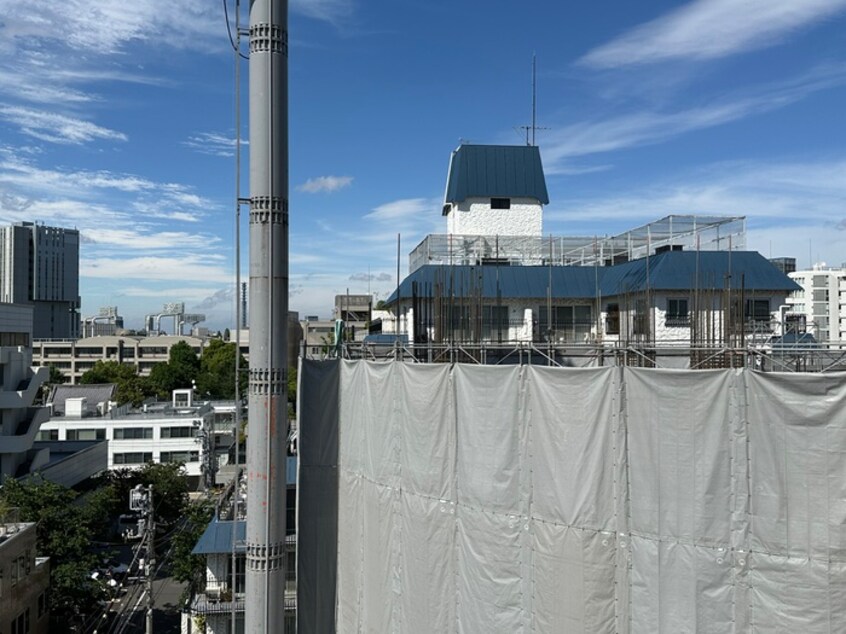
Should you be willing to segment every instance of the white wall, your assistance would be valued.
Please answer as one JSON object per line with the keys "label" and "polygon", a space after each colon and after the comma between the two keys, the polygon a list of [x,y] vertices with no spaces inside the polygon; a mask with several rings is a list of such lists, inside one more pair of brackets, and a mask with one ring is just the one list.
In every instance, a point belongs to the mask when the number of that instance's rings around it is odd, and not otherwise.
{"label": "white wall", "polygon": [[458,235],[501,235],[542,236],[542,206],[536,199],[526,198],[511,198],[511,208],[506,210],[495,210],[490,208],[490,198],[470,198],[460,203],[454,203],[451,210],[447,215],[447,233]]}

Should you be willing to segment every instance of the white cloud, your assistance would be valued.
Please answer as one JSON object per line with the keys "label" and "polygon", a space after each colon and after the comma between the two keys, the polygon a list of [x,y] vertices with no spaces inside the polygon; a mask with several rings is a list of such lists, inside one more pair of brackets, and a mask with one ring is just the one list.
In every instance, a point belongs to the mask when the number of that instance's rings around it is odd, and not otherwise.
{"label": "white cloud", "polygon": [[839,244],[841,259],[846,259],[846,232],[837,228],[846,217],[843,201],[846,197],[846,158],[803,162],[762,163],[740,162],[717,164],[669,181],[655,183],[616,194],[564,201],[545,212],[545,226],[556,233],[572,234],[574,224],[598,234],[613,234],[639,224],[672,214],[733,215],[746,216],[750,227],[748,245],[767,253],[757,235],[762,232],[775,233],[785,236],[791,232],[800,245],[811,235],[827,234],[832,244]]}
{"label": "white cloud", "polygon": [[217,259],[204,256],[188,254],[184,256],[109,257],[84,258],[80,264],[81,277],[114,279],[171,280],[181,282],[189,281],[226,283],[231,281],[235,274],[226,269]]}
{"label": "white cloud", "polygon": [[646,23],[591,51],[580,60],[582,64],[597,68],[610,68],[680,59],[713,59],[777,44],[794,32],[837,14],[846,8],[846,0],[695,0],[665,15]]}
{"label": "white cloud", "polygon": [[[202,132],[188,137],[182,144],[202,154],[223,157],[231,157],[235,155],[236,139],[232,136],[228,136],[215,132]],[[247,139],[242,139],[241,143],[243,147],[248,144]]]}
{"label": "white cloud", "polygon": [[84,230],[83,234],[86,241],[91,244],[115,246],[125,250],[141,250],[145,251],[169,249],[205,249],[214,247],[221,240],[217,237],[204,234],[171,231],[148,233],[125,229],[114,229],[98,227]]}
{"label": "white cloud", "polygon": [[43,141],[61,144],[81,144],[96,140],[109,140],[126,141],[127,137],[123,133],[106,128],[87,121],[66,116],[60,114],[13,106],[2,106],[0,110],[0,118],[19,127],[23,133]]}
{"label": "white cloud", "polygon": [[349,19],[352,15],[354,8],[352,0],[291,0],[290,5],[291,11],[312,18],[328,22],[337,25],[344,20]]}
{"label": "white cloud", "polygon": [[394,201],[380,205],[364,216],[364,218],[383,222],[393,222],[399,220],[411,219],[414,220],[426,215],[438,215],[438,202],[432,199],[424,198],[409,198]]}
{"label": "white cloud", "polygon": [[306,182],[296,187],[298,191],[310,193],[327,192],[333,192],[351,185],[353,181],[353,176],[335,176],[330,175],[310,178]]}
{"label": "white cloud", "polygon": [[601,120],[582,122],[565,126],[548,134],[542,150],[547,174],[578,173],[579,167],[568,163],[568,159],[656,143],[691,132],[730,123],[754,115],[778,109],[799,101],[813,93],[846,83],[846,69],[843,65],[819,66],[804,74],[776,84],[756,87],[753,91],[694,108],[672,112],[644,111]]}

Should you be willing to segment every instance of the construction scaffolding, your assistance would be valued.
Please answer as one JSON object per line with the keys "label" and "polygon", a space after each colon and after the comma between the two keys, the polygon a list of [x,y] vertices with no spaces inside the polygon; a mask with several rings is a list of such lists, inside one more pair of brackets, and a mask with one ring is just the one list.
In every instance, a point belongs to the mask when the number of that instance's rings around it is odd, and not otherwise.
{"label": "construction scaffolding", "polygon": [[430,234],[409,254],[409,275],[426,264],[456,265],[505,264],[509,265],[606,266],[637,259],[662,249],[674,249],[713,251],[746,250],[746,217],[727,216],[670,215],[658,220],[614,236],[515,236]]}

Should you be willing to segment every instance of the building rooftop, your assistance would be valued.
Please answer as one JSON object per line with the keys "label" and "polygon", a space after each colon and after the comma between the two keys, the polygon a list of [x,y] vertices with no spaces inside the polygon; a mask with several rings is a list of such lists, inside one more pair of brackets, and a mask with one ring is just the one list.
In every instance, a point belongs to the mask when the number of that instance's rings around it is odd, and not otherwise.
{"label": "building rooftop", "polygon": [[462,145],[452,153],[445,198],[445,202],[460,202],[473,197],[521,197],[538,199],[542,204],[549,204],[549,199],[539,149],[535,146],[469,145]]}
{"label": "building rooftop", "polygon": [[[455,266],[433,265],[422,266],[404,279],[398,290],[402,299],[411,299],[416,292],[417,297],[480,297],[488,299],[503,298],[546,298],[548,294],[557,299],[571,299],[615,296],[649,290],[678,291],[694,289],[724,289],[729,282],[732,289],[738,290],[742,287],[748,291],[794,291],[801,287],[757,252],[719,251],[698,252],[692,251],[668,251],[648,257],[610,266],[535,266],[459,265]],[[397,294],[395,290],[386,303],[395,303]]]}

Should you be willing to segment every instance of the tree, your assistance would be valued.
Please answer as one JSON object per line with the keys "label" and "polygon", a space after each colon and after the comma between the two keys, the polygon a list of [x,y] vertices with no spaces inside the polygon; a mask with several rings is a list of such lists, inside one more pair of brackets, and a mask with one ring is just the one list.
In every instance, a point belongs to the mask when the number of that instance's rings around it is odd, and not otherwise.
{"label": "tree", "polygon": [[188,481],[183,463],[148,463],[139,469],[119,469],[107,471],[97,478],[98,485],[111,487],[114,492],[113,505],[110,509],[112,514],[128,512],[129,493],[136,485],[153,486],[153,493],[157,523],[169,526],[175,525],[183,514],[188,504]]}
{"label": "tree", "polygon": [[97,601],[102,597],[102,587],[89,576],[98,563],[95,555],[90,552],[90,536],[98,532],[108,514],[108,491],[77,500],[77,492],[39,477],[32,477],[22,481],[7,477],[0,492],[0,502],[5,506],[18,508],[21,521],[38,523],[36,549],[39,556],[51,557],[51,611],[53,615],[67,623],[77,622],[80,616],[88,613],[97,607]]}
{"label": "tree", "polygon": [[160,397],[168,398],[174,389],[192,388],[192,381],[196,379],[200,371],[200,361],[192,347],[186,341],[180,341],[171,348],[168,362],[155,365],[151,372],[149,381]]}
{"label": "tree", "polygon": [[184,514],[184,525],[174,536],[172,542],[172,561],[171,574],[177,581],[189,584],[188,594],[192,594],[199,590],[204,576],[205,562],[205,557],[201,555],[193,555],[192,550],[206,529],[214,514],[214,504],[209,500],[199,500],[188,505]]}
{"label": "tree", "polygon": [[296,366],[288,369],[288,380],[287,384],[288,396],[288,401],[293,407],[294,412],[296,408],[297,388],[298,379]]}
{"label": "tree", "polygon": [[122,364],[115,361],[97,361],[93,367],[82,375],[79,383],[86,384],[97,384],[112,383],[116,384],[115,398],[118,404],[131,403],[137,407],[148,397],[155,395],[155,390],[147,379],[138,375],[132,366]]}
{"label": "tree", "polygon": [[[200,373],[197,379],[197,389],[202,398],[232,399],[235,395],[235,356],[237,352],[235,343],[215,339],[205,348],[200,359]],[[241,356],[239,366],[242,371],[239,380],[239,388],[241,396],[245,394],[248,386],[247,365],[246,361]]]}

